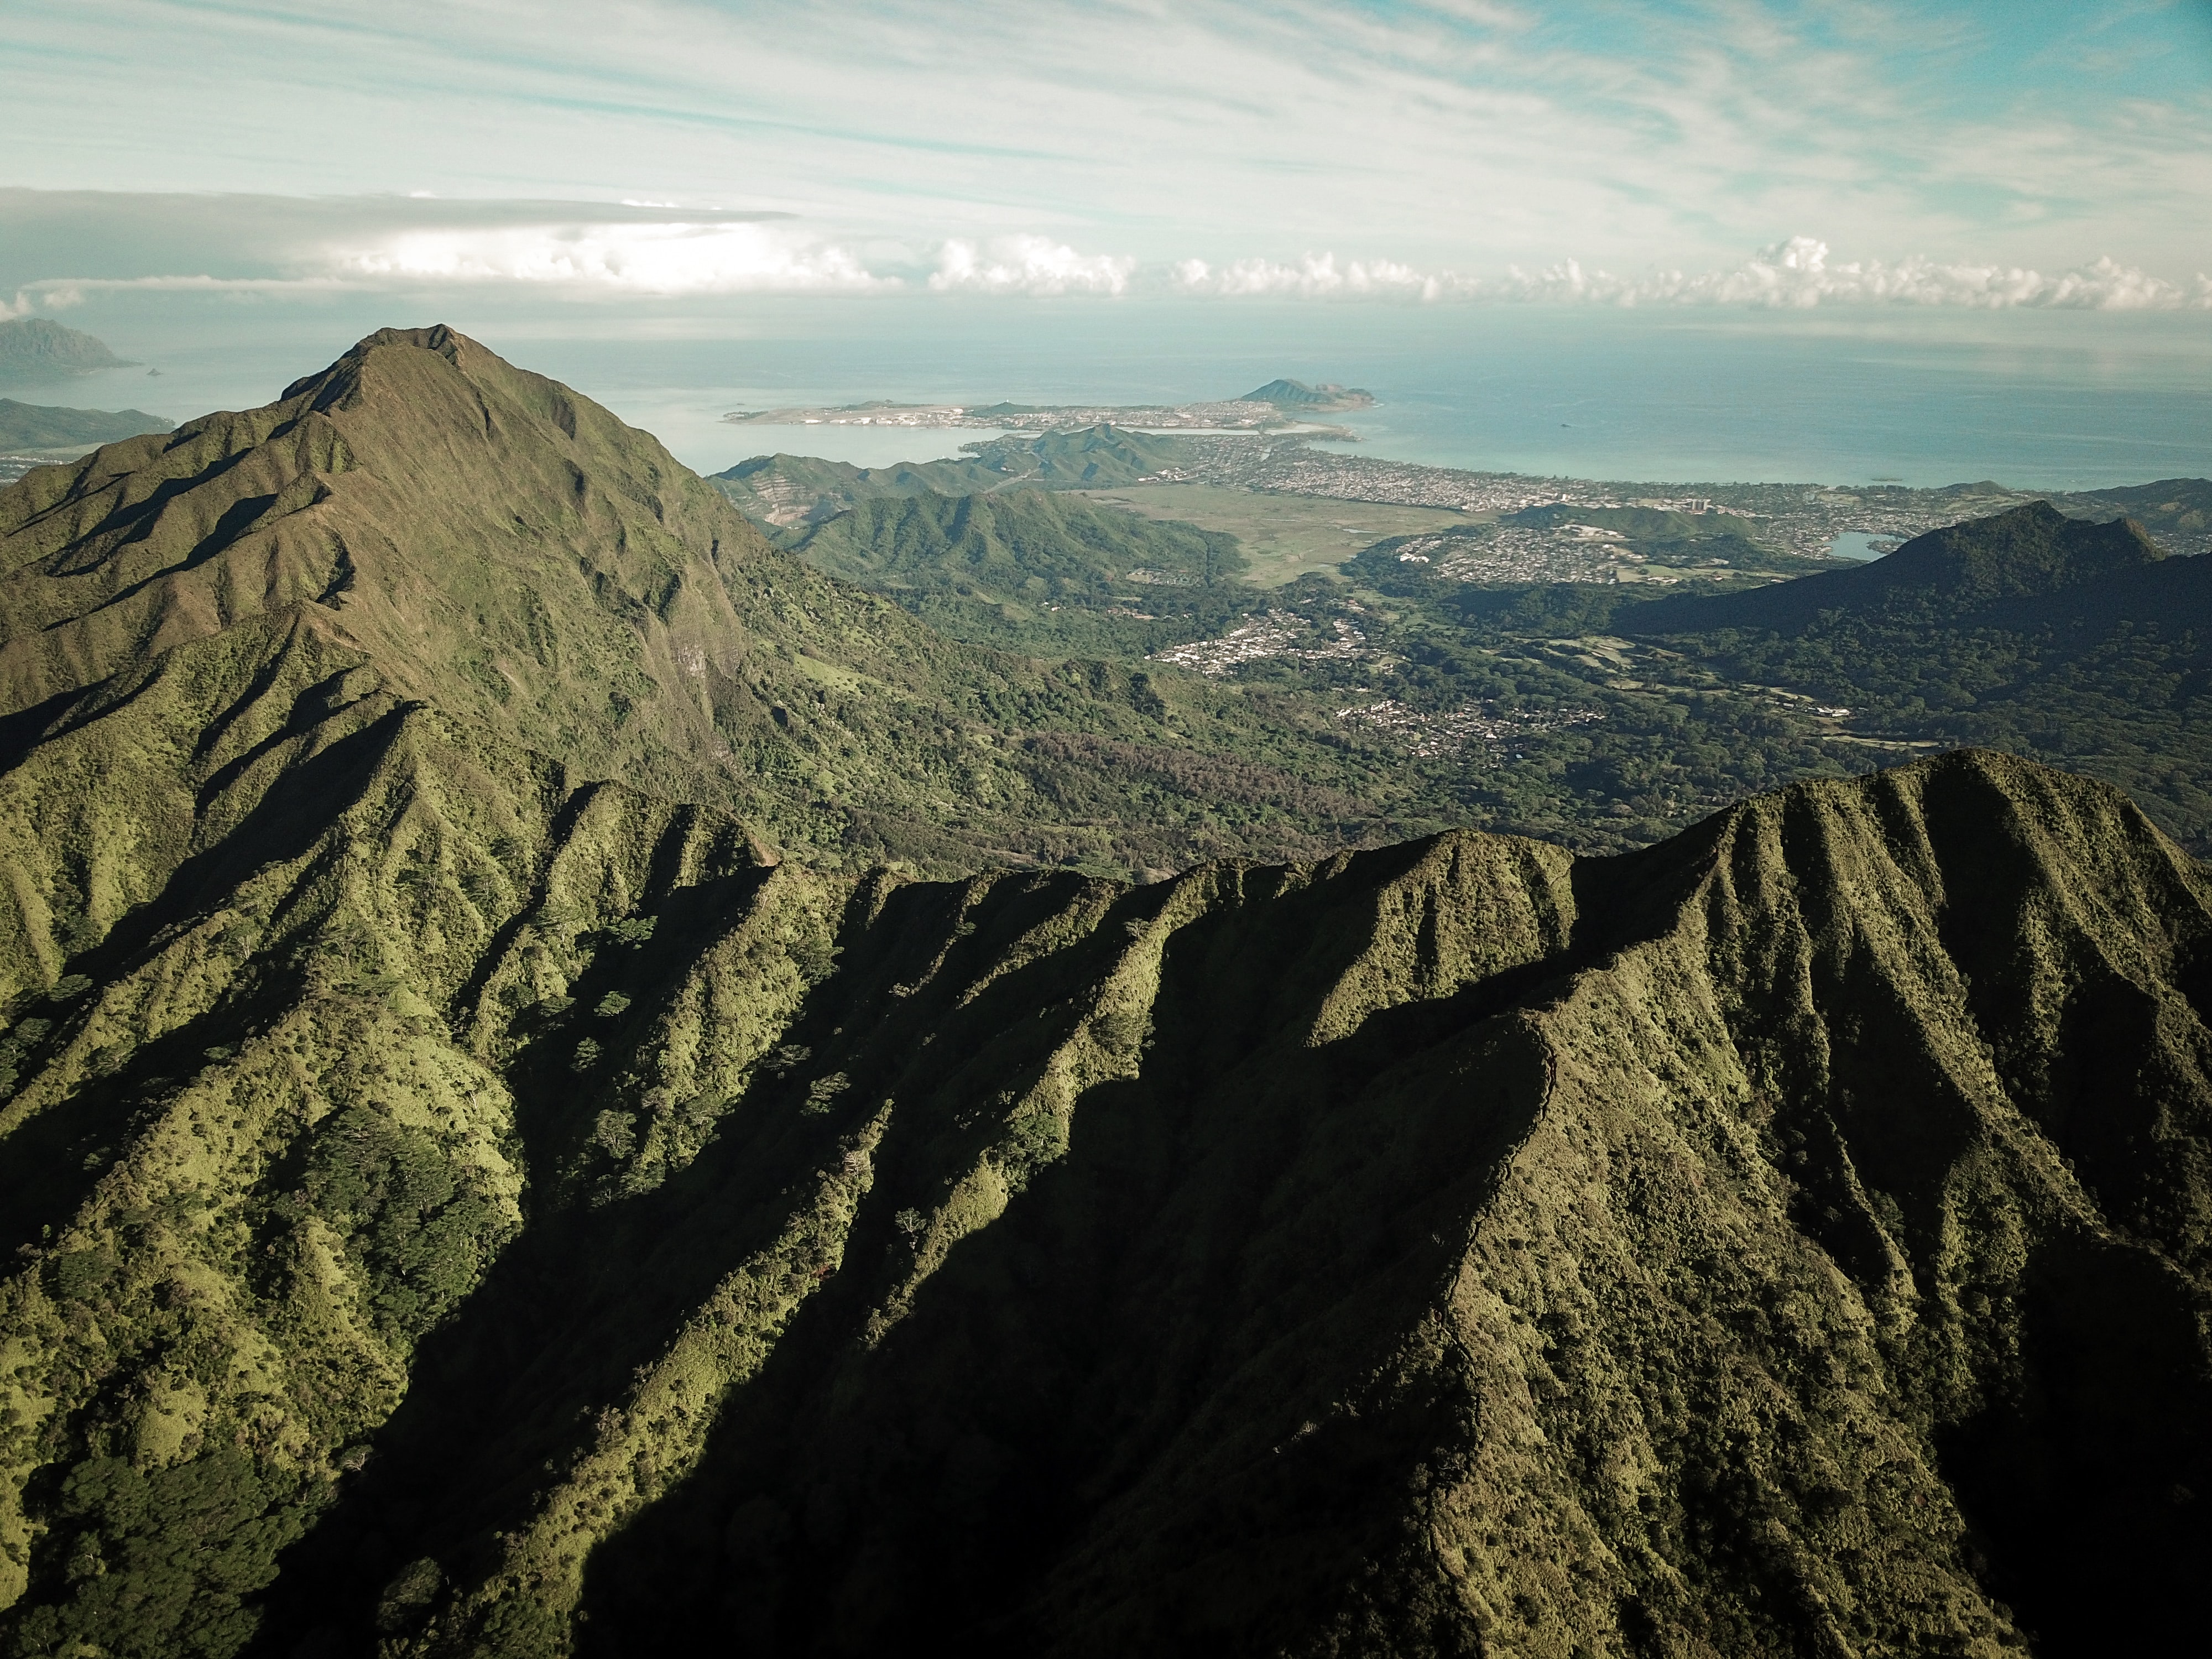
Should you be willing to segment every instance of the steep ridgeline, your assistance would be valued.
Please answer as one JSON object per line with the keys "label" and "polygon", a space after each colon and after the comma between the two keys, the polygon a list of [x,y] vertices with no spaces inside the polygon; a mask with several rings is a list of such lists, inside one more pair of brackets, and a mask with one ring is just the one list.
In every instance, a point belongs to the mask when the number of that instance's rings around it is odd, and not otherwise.
{"label": "steep ridgeline", "polygon": [[[963,645],[766,545],[750,523],[654,441],[585,399],[443,328],[379,333],[265,409],[209,416],[29,476],[0,495],[0,757],[96,719],[120,730],[151,685],[195,705],[179,755],[131,750],[125,775],[170,789],[181,754],[200,762],[239,718],[227,700],[295,684],[308,700],[277,724],[288,741],[366,690],[466,723],[489,740],[558,760],[572,779],[618,779],[662,796],[727,807],[794,855],[819,861],[898,860],[939,872],[1033,862],[1165,868],[1224,852],[1309,853],[1376,832],[1342,799],[1323,808],[1285,772],[1227,756],[1243,706],[1202,686],[1158,685],[1139,669],[1038,660]],[[100,811],[177,848],[148,849],[113,824],[88,824],[82,844],[32,849],[33,908],[124,907],[151,896],[189,840],[191,816],[120,812],[112,791]],[[234,756],[240,769],[275,764],[267,749]]]}
{"label": "steep ridgeline", "polygon": [[[1644,853],[1580,862],[1542,844],[1465,833],[1283,868],[1220,862],[1139,889],[1056,872],[936,884],[766,864],[732,817],[561,778],[421,707],[288,658],[210,744],[218,811],[262,828],[117,924],[7,1038],[5,1369],[0,1370],[2,1642],[8,1655],[872,1653],[918,1641],[1010,1653],[1977,1655],[2181,1651],[2203,1626],[2212,1534],[2212,879],[2109,787],[1978,752],[1753,799]],[[82,777],[128,761],[91,724],[47,745]],[[171,680],[147,690],[143,744],[191,745]],[[296,729],[302,688],[331,705],[317,729]]]}

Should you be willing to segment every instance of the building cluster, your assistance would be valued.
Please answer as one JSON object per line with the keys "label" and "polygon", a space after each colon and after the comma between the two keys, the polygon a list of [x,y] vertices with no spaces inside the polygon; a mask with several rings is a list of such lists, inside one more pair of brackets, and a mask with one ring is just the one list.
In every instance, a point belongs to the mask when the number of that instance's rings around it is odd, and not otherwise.
{"label": "building cluster", "polygon": [[1338,720],[1384,732],[1407,743],[1414,757],[1425,758],[1462,754],[1479,748],[1498,759],[1512,743],[1533,734],[1594,723],[1603,719],[1601,712],[1588,709],[1544,711],[1501,711],[1490,702],[1437,711],[1418,711],[1394,698],[1336,710]]}
{"label": "building cluster", "polygon": [[1398,544],[1397,557],[1401,562],[1431,565],[1434,574],[1462,581],[1481,584],[1587,583],[1645,583],[1666,586],[1686,580],[1727,578],[1739,574],[1723,560],[1713,559],[1699,566],[1659,567],[1628,546],[1622,532],[1593,526],[1568,525],[1553,527],[1512,526],[1486,526],[1418,538]]}
{"label": "building cluster", "polygon": [[1273,658],[1318,661],[1356,659],[1366,653],[1366,635],[1352,620],[1333,618],[1326,633],[1293,611],[1273,609],[1218,638],[1169,647],[1146,659],[1216,678],[1224,677],[1243,664]]}
{"label": "building cluster", "polygon": [[1193,459],[1178,480],[1279,493],[1501,515],[1535,507],[1559,505],[1598,508],[1646,507],[1666,511],[1722,514],[1744,519],[1744,535],[1778,551],[1826,559],[1838,537],[1850,532],[1899,544],[1933,529],[2008,509],[2042,496],[1990,483],[1931,491],[1881,485],[1850,489],[1792,484],[1699,484],[1693,488],[1542,477],[1425,466],[1319,448],[1288,437],[1267,441],[1203,438],[1186,441]]}

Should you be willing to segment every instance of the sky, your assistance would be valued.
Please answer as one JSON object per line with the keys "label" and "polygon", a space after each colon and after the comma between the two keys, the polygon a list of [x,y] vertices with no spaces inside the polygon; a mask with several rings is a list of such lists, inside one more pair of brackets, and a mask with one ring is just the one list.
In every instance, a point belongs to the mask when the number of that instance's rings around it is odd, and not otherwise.
{"label": "sky", "polygon": [[104,294],[393,295],[458,289],[635,309],[702,295],[1081,296],[1398,303],[2212,310],[2212,0],[2032,0],[1905,6],[1880,0],[1363,3],[1352,0],[851,0],[381,1],[374,7],[282,0],[0,0],[0,308],[61,315]]}

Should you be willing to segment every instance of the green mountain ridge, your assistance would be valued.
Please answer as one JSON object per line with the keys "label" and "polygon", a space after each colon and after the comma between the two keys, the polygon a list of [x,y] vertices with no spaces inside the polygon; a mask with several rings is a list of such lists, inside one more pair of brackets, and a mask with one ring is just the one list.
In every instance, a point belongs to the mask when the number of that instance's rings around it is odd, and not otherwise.
{"label": "green mountain ridge", "polygon": [[[1644,850],[1606,857],[1464,830],[1348,851],[1388,827],[1359,772],[1255,693],[963,646],[765,542],[719,493],[588,401],[438,328],[380,332],[270,406],[131,440],[0,492],[0,1655],[113,1659],[868,1652],[924,1640],[996,1653],[2073,1655],[2185,1650],[2205,1619],[2212,1439],[2212,876],[2112,787],[1983,750],[1758,795]],[[892,501],[843,555],[1084,586],[1119,553],[1081,544],[1091,509],[1048,495]],[[2071,580],[2075,533],[2026,527],[1946,544],[1974,589]],[[1092,849],[1182,856],[1209,837],[1226,853],[1145,884],[1022,864]],[[2136,579],[2124,526],[2087,545],[2087,593]],[[1218,545],[1152,526],[1202,575]]]}
{"label": "green mountain ridge", "polygon": [[[435,717],[370,694],[277,775],[185,891],[70,959],[83,981],[16,1018],[6,1134],[23,1264],[0,1294],[9,1337],[10,1651],[262,1652],[541,1655],[727,1643],[746,1652],[866,1651],[918,1623],[992,1651],[1458,1651],[1568,1638],[1595,1650],[2082,1652],[2176,1639],[2201,1616],[2204,1518],[2166,1494],[2212,1479],[2201,1304],[2212,1261],[2209,883],[2114,791],[1979,754],[1751,801],[1673,843],[1607,860],[1469,833],[1306,866],[1211,865],[1145,890],[1055,873],[931,884],[764,865],[733,819],[603,786],[567,793]],[[274,687],[218,744],[252,750],[288,702]]]}

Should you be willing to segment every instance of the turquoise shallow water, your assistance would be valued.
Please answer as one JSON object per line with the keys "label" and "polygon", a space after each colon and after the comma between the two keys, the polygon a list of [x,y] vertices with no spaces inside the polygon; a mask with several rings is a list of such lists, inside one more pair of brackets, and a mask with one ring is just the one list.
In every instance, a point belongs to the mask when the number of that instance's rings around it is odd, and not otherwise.
{"label": "turquoise shallow water", "polygon": [[1543,308],[896,299],[526,307],[462,291],[404,305],[358,295],[313,305],[111,295],[65,318],[164,372],[115,371],[58,387],[3,389],[25,400],[144,408],[173,417],[262,401],[380,324],[450,320],[520,363],[559,377],[660,436],[685,463],[707,471],[775,448],[872,463],[948,453],[985,433],[838,434],[822,428],[732,428],[719,418],[727,409],[858,400],[1179,403],[1237,395],[1279,374],[1366,386],[1379,397],[1376,409],[1339,418],[1360,434],[1359,452],[1428,464],[1627,481],[1998,482],[2020,488],[2081,488],[2212,474],[2212,313],[2154,316],[1916,312],[1777,313]]}

